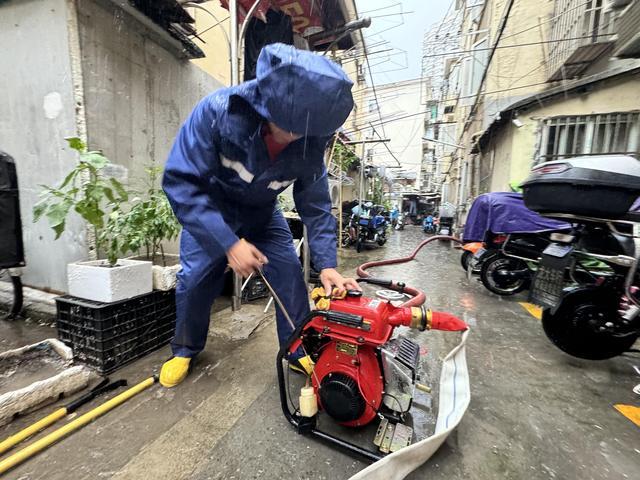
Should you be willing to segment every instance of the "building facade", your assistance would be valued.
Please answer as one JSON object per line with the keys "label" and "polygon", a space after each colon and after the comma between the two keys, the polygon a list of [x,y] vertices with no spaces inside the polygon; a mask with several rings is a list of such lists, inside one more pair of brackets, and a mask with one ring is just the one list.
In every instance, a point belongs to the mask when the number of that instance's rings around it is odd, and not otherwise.
{"label": "building facade", "polygon": [[389,142],[367,145],[365,159],[369,164],[394,170],[400,168],[414,173],[417,180],[421,168],[422,152],[423,120],[420,116],[414,115],[416,107],[420,103],[421,93],[420,82],[411,80],[379,85],[375,86],[375,91],[371,88],[367,89],[364,96],[366,112],[361,120],[363,138],[376,139],[387,138]]}
{"label": "building facade", "polygon": [[534,164],[573,155],[605,153],[638,154],[638,113],[640,105],[637,56],[640,49],[640,2],[636,0],[609,1],[553,0],[534,2],[519,0],[468,0],[455,3],[463,11],[458,60],[453,68],[445,68],[445,84],[448,77],[457,79],[458,88],[438,103],[440,108],[448,107],[456,126],[456,140],[451,161],[441,185],[449,190],[446,199],[457,205],[461,224],[472,200],[480,193],[516,189]]}
{"label": "building facade", "polygon": [[460,48],[464,10],[461,6],[453,4],[453,8],[442,21],[425,33],[423,41],[422,76],[422,95],[421,104],[425,112],[422,160],[420,172],[420,185],[422,191],[447,197],[449,192],[449,182],[445,173],[449,171],[456,152],[455,146],[457,142],[457,126],[454,113],[461,86],[461,57],[457,52]]}
{"label": "building facade", "polygon": [[532,166],[539,163],[580,155],[617,154],[640,155],[640,62],[634,55],[640,57],[640,48],[631,49],[625,36],[617,35],[622,27],[636,32],[640,31],[640,1],[628,2],[619,9],[601,2],[573,2],[569,0],[558,1],[554,2],[554,13],[551,21],[550,44],[546,73],[547,79],[544,90],[533,96],[526,97],[503,108],[483,132],[473,150],[480,158],[481,174],[480,192],[506,190],[517,185],[526,178]]}

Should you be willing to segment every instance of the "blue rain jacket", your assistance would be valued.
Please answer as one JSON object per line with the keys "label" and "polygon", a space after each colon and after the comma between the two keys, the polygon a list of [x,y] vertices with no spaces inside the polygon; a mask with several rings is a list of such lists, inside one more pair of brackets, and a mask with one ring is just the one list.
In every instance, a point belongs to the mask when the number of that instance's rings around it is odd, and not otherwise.
{"label": "blue rain jacket", "polygon": [[[316,269],[336,267],[335,219],[331,214],[331,204],[324,161],[325,148],[334,131],[342,125],[352,109],[351,82],[340,68],[325,58],[281,44],[273,44],[264,48],[258,59],[256,79],[234,87],[221,89],[205,97],[197,106],[181,128],[168,158],[163,179],[163,187],[180,223],[213,258],[225,252],[249,229],[254,232],[269,221],[273,215],[278,194],[292,184],[296,208],[308,230],[312,260]],[[288,145],[274,161],[270,159],[261,132],[267,119],[281,127],[304,136]]]}

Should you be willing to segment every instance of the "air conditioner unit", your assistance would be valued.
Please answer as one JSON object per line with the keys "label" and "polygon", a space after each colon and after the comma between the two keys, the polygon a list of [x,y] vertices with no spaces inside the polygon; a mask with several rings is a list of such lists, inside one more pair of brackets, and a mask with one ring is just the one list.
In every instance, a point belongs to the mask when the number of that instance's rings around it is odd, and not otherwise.
{"label": "air conditioner unit", "polygon": [[615,53],[615,57],[630,58],[640,58],[640,1],[634,1],[621,13],[617,21],[618,27],[618,37],[616,43],[617,49]]}
{"label": "air conditioner unit", "polygon": [[455,115],[453,114],[447,114],[449,115],[445,115],[445,122],[450,123],[454,123],[455,121]]}

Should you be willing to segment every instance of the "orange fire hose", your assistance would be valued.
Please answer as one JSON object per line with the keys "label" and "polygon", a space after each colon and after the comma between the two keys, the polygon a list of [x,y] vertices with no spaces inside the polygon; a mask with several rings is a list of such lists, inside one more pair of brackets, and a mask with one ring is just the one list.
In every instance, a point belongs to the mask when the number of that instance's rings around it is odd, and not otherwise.
{"label": "orange fire hose", "polygon": [[[420,250],[425,246],[430,243],[437,240],[447,240],[462,244],[460,240],[452,236],[437,235],[424,240],[420,243],[409,256],[400,258],[367,262],[359,266],[357,270],[358,277],[367,278],[371,275],[367,271],[369,268],[388,265],[406,263],[415,259]],[[401,305],[401,307],[409,307],[422,305],[426,299],[425,293],[416,288],[408,286],[403,287],[403,292],[413,296]]]}

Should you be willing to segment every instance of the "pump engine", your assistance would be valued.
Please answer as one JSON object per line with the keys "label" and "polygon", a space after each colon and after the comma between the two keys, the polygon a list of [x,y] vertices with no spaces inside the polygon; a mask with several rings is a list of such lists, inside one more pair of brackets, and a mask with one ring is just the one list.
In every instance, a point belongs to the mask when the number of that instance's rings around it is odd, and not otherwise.
{"label": "pump engine", "polygon": [[302,346],[315,362],[315,367],[311,377],[312,385],[320,408],[337,422],[345,426],[357,427],[365,425],[372,421],[382,409],[392,415],[400,416],[410,409],[416,382],[416,375],[420,354],[419,345],[405,337],[392,338],[395,328],[404,326],[420,330],[432,329],[454,331],[467,330],[467,324],[451,314],[428,310],[423,307],[396,307],[391,302],[378,298],[369,298],[354,290],[348,292],[345,298],[331,300],[329,311],[320,311],[304,325],[299,336],[289,347],[290,353]]}

